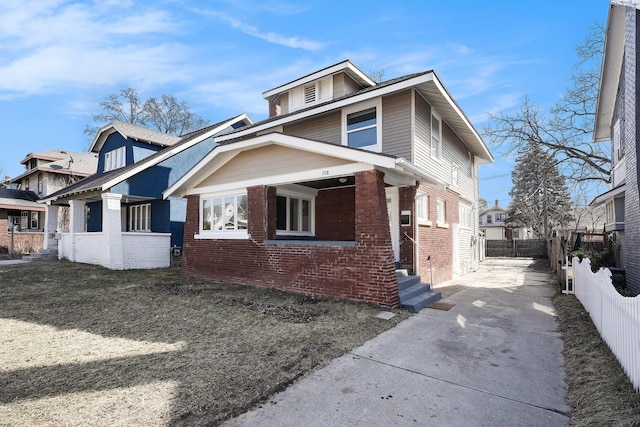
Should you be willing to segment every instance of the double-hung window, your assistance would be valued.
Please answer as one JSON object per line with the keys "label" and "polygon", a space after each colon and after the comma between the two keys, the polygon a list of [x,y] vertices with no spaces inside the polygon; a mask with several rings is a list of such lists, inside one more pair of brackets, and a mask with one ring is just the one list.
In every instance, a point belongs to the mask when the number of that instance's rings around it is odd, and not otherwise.
{"label": "double-hung window", "polygon": [[237,194],[224,194],[201,198],[200,221],[200,229],[201,235],[208,235],[223,238],[246,238],[248,225],[248,198],[247,194],[235,193]]}
{"label": "double-hung window", "polygon": [[446,203],[444,199],[437,199],[437,225],[440,226],[446,226]]}
{"label": "double-hung window", "polygon": [[486,217],[486,223],[488,224],[492,224],[492,216],[491,214],[487,214]]}
{"label": "double-hung window", "polygon": [[147,232],[151,231],[151,203],[135,205],[129,207],[129,230],[136,232]]}
{"label": "double-hung window", "polygon": [[343,145],[355,148],[361,148],[374,151],[381,151],[381,115],[380,100],[364,103],[349,107],[343,110]]}
{"label": "double-hung window", "polygon": [[431,154],[433,158],[440,160],[442,157],[442,120],[440,115],[434,110],[432,110],[431,119]]}
{"label": "double-hung window", "polygon": [[472,210],[470,205],[461,202],[459,205],[459,224],[461,228],[470,229],[471,227],[471,216]]}
{"label": "double-hung window", "polygon": [[277,234],[305,235],[314,235],[313,214],[314,205],[313,197],[289,194],[277,194],[276,207],[276,230]]}

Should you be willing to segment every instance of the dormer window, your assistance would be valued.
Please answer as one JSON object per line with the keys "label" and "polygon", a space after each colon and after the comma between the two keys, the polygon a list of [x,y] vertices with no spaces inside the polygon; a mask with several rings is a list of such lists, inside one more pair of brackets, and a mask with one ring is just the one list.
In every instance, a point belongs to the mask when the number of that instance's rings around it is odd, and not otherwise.
{"label": "dormer window", "polygon": [[104,164],[104,172],[123,167],[126,165],[126,147],[123,146],[111,151],[105,153]]}
{"label": "dormer window", "polygon": [[330,100],[333,96],[333,82],[332,75],[324,78],[300,85],[289,90],[284,99],[287,99],[288,107],[288,112],[314,105],[318,103]]}

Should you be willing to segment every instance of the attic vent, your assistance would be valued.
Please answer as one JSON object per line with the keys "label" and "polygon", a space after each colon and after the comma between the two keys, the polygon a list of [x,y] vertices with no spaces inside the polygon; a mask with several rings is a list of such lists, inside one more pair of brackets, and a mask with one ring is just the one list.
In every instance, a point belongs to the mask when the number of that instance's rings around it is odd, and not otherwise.
{"label": "attic vent", "polygon": [[305,104],[307,104],[315,102],[317,98],[316,87],[315,83],[312,85],[308,85],[304,87],[304,100]]}

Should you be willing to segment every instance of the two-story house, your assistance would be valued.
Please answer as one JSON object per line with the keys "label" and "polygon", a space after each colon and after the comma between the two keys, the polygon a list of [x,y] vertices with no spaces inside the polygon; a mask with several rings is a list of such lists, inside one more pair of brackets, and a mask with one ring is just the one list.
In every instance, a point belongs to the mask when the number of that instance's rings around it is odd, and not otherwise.
{"label": "two-story house", "polygon": [[[479,223],[481,235],[488,240],[502,240],[509,239],[509,237],[514,238],[513,233],[508,237],[508,230],[506,226],[507,211],[499,206],[497,199],[494,206],[480,212]],[[515,238],[520,238],[516,234]]]}
{"label": "two-story house", "polygon": [[[14,178],[7,180],[7,188],[2,189],[0,196],[0,247],[9,247],[12,241],[15,252],[28,253],[36,252],[43,247],[43,239],[45,210],[43,206],[38,204],[37,200],[44,197],[95,173],[97,168],[97,156],[93,154],[71,152],[57,149],[42,152],[30,153],[20,162],[25,168],[25,172]],[[65,222],[67,215],[61,215],[60,220]]]}
{"label": "two-story house", "polygon": [[[181,137],[177,137],[123,122],[113,122],[100,129],[90,147],[90,152],[97,153],[98,161],[97,173],[42,200],[46,205],[45,229],[47,237],[45,248],[57,248],[59,257],[79,262],[101,265],[113,269],[153,268],[170,266],[171,251],[182,246],[186,206],[186,201],[178,198],[162,199],[162,192],[201,159],[214,147],[213,136],[224,132],[228,132],[252,123],[247,115],[243,114]],[[56,229],[58,214],[63,206],[70,206],[69,230]]]}
{"label": "two-story house", "polygon": [[627,289],[636,294],[640,294],[640,259],[637,255],[640,251],[640,202],[637,153],[640,122],[637,118],[640,85],[638,85],[638,75],[640,68],[637,39],[640,34],[640,12],[636,3],[628,1],[611,1],[606,29],[605,44],[598,97],[594,134],[594,142],[610,140],[612,158],[611,189],[595,198],[591,206],[605,205],[605,231],[609,232],[619,248],[619,266],[626,269]]}
{"label": "two-story house", "polygon": [[396,266],[436,284],[475,268],[478,262],[478,164],[494,161],[488,147],[433,70],[375,83],[350,61],[343,61],[262,93],[269,106],[269,119],[214,139],[219,145],[163,194],[188,198],[183,267],[185,273],[217,280],[279,288],[311,295],[340,297],[396,307],[400,300]]}

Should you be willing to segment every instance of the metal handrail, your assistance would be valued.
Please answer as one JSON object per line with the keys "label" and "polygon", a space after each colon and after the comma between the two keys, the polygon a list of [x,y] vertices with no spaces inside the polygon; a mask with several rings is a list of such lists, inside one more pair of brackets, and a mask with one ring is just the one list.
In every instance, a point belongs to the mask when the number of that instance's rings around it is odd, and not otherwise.
{"label": "metal handrail", "polygon": [[424,254],[429,262],[430,276],[430,285],[433,286],[433,280],[432,263],[431,256],[425,249],[420,246],[420,244],[405,232],[404,233],[405,237],[406,237]]}

